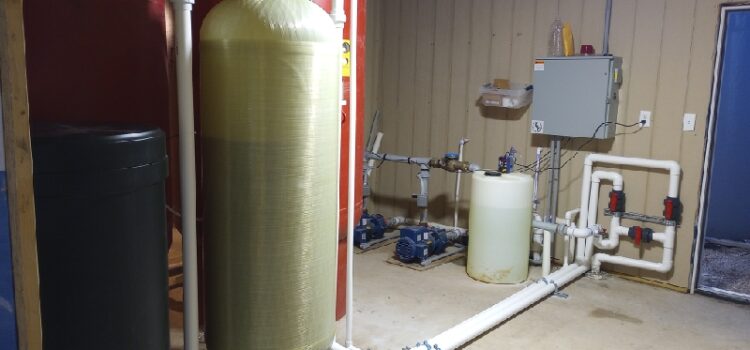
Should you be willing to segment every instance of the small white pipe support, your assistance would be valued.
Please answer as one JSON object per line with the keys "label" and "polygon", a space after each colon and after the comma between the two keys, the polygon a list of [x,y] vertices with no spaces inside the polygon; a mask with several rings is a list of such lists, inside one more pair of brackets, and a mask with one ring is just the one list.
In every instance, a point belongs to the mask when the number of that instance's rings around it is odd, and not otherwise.
{"label": "small white pipe support", "polygon": [[[357,74],[357,56],[358,0],[351,0],[350,5],[350,11],[351,15],[350,24],[350,31],[349,35],[351,43],[350,48],[350,94],[349,99],[350,103],[349,130],[349,150],[347,208],[347,247],[353,247],[354,238],[354,231],[355,217],[354,213],[355,203],[356,159],[357,155],[356,148],[356,134],[358,118],[357,113],[358,109],[357,90],[358,79]],[[345,346],[351,348],[353,345],[353,249],[347,249],[346,284],[346,331]]]}
{"label": "small white pipe support", "polygon": [[195,0],[173,0],[177,52],[176,57],[178,105],[181,210],[183,273],[184,278],[183,287],[183,303],[184,350],[198,350],[199,336],[198,309],[198,287],[196,209],[196,189],[195,140],[193,92],[193,65],[191,12]]}
{"label": "small white pipe support", "polygon": [[546,277],[550,274],[551,268],[551,256],[552,236],[551,232],[544,230],[543,233],[543,241],[542,264],[542,276]]}
{"label": "small white pipe support", "polygon": [[[587,271],[587,267],[575,264],[571,264],[530,285],[518,292],[476,315],[426,341],[432,349],[438,347],[442,350],[454,350],[520,312],[572,281]],[[429,350],[427,345],[419,345],[412,350]]]}
{"label": "small white pipe support", "polygon": [[[460,194],[461,180],[462,172],[458,171],[456,174],[456,180],[454,194],[454,215],[453,226],[456,227],[458,226],[458,220],[460,201]],[[459,153],[458,160],[463,162],[463,156],[464,148],[465,144],[469,142],[470,140],[466,138],[462,138],[459,142]]]}
{"label": "small white pipe support", "polygon": [[602,263],[610,263],[620,265],[633,267],[663,273],[669,272],[673,266],[674,243],[675,237],[675,225],[666,226],[665,233],[654,233],[654,240],[659,241],[663,244],[663,248],[662,259],[660,263],[636,259],[629,258],[621,256],[615,256],[603,253],[598,253],[594,255],[592,263],[592,271],[598,274]]}

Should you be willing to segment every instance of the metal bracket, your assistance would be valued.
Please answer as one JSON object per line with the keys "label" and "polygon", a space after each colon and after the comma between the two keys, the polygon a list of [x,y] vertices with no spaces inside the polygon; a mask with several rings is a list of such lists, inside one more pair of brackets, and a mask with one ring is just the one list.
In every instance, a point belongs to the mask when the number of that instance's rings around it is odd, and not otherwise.
{"label": "metal bracket", "polygon": [[546,285],[552,284],[555,288],[553,292],[553,295],[562,299],[567,299],[570,295],[559,290],[559,286],[557,284],[554,280],[547,280],[547,279],[543,277],[537,281],[543,281]]}
{"label": "metal bracket", "polygon": [[[428,350],[441,350],[441,349],[437,344],[431,345],[429,344],[427,340],[425,340],[421,343],[417,342],[415,346],[415,348],[418,348],[423,346]],[[413,348],[407,346],[407,347],[401,349],[404,350],[409,350]]]}
{"label": "metal bracket", "polygon": [[[663,217],[651,216],[643,214],[630,212],[622,212],[624,213],[619,213],[621,217],[627,219],[658,224],[666,226],[675,226],[676,222],[672,220],[667,220]],[[619,214],[617,213],[613,214],[608,208],[604,208],[604,216],[611,216]]]}

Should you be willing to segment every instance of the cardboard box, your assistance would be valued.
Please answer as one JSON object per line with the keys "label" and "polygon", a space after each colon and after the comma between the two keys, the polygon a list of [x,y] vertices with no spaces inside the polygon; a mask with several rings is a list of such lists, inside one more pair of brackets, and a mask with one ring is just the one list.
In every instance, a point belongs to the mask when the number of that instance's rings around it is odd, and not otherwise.
{"label": "cardboard box", "polygon": [[507,90],[510,89],[510,81],[507,79],[494,79],[493,82],[493,87],[499,89],[503,89]]}

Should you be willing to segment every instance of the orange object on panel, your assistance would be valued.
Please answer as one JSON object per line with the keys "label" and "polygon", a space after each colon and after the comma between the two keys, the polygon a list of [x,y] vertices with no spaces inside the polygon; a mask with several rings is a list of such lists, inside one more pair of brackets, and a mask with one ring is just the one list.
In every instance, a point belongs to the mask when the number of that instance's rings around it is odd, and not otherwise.
{"label": "orange object on panel", "polygon": [[[343,85],[343,99],[347,102],[342,107],[342,142],[340,163],[341,175],[339,194],[340,211],[339,228],[339,260],[337,279],[337,303],[336,318],[339,319],[346,314],[345,306],[346,262],[345,256],[347,247],[345,243],[347,230],[347,193],[348,185],[347,172],[349,166],[348,162],[349,124],[351,112],[349,108],[349,97],[350,81],[349,77],[345,75]],[[357,27],[357,91],[358,107],[356,113],[357,118],[356,153],[363,156],[364,149],[363,126],[365,118],[364,112],[365,84],[365,78],[366,0],[358,0]],[[355,186],[355,222],[361,216],[362,206],[362,181],[363,157],[359,156],[355,165],[357,182]],[[344,40],[350,40],[350,32],[349,25],[352,17],[349,0],[343,0],[345,4],[345,11],[347,19],[344,29]],[[331,0],[313,0],[327,12],[331,12]]]}

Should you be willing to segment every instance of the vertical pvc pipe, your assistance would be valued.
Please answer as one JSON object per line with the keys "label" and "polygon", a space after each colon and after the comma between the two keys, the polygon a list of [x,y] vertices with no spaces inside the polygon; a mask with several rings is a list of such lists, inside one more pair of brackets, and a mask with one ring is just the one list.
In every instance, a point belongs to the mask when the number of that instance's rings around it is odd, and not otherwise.
{"label": "vertical pvc pipe", "polygon": [[611,23],[612,7],[612,0],[607,0],[606,2],[604,22],[604,30],[602,48],[602,55],[609,55],[609,40]]}
{"label": "vertical pvc pipe", "polygon": [[[336,256],[335,260],[336,264],[334,267],[338,272],[338,268],[340,249],[340,230],[340,193],[342,173],[341,168],[341,155],[342,147],[341,140],[342,136],[341,123],[339,120],[337,134],[337,162],[336,205],[337,209],[336,214],[336,235],[334,243],[336,247]],[[331,6],[331,11],[330,15],[337,30],[338,36],[343,44],[344,27],[346,20],[346,16],[344,6],[344,0],[333,0]],[[337,117],[340,119],[342,114],[343,92],[343,81],[342,70],[338,69],[339,90],[337,95],[338,105]],[[338,273],[337,272],[335,285],[338,289]],[[347,239],[347,244],[351,243]],[[348,246],[349,251],[352,247]]]}
{"label": "vertical pvc pipe", "polygon": [[[456,180],[454,194],[454,215],[453,226],[458,228],[458,221],[460,198],[460,194],[461,180],[462,172],[458,171],[456,174]],[[463,138],[459,141],[459,156],[458,160],[463,162],[463,157],[464,145],[469,142],[469,139]]]}
{"label": "vertical pvc pipe", "polygon": [[346,284],[346,330],[345,347],[352,347],[353,343],[352,338],[353,328],[353,257],[354,225],[355,200],[356,146],[357,104],[357,48],[358,42],[357,38],[358,16],[358,0],[351,0],[350,11],[351,16],[350,25],[350,40],[351,44],[350,53],[350,67],[349,132],[349,155],[347,211],[347,269],[346,273],[347,277]]}
{"label": "vertical pvc pipe", "polygon": [[[341,128],[341,123],[339,121],[337,133],[337,173],[336,196],[336,206],[338,209],[336,213],[336,220],[337,230],[334,244],[336,245],[336,264],[338,264],[339,250],[339,240],[340,234],[339,230],[340,216],[340,188],[342,172],[340,164],[342,147],[341,142],[342,131]],[[343,0],[333,0],[331,7],[330,17],[331,17],[338,32],[338,36],[343,44],[343,36],[344,26],[346,19]],[[342,113],[343,89],[343,81],[341,71],[339,68],[338,73],[339,88],[337,96],[338,102],[338,110],[337,115],[340,120]],[[336,283],[338,286],[338,281]]]}
{"label": "vertical pvc pipe", "polygon": [[177,54],[176,61],[177,69],[179,133],[179,147],[182,239],[183,245],[182,250],[184,280],[183,284],[184,332],[184,350],[198,350],[199,327],[198,320],[197,248],[196,225],[196,180],[194,119],[192,61],[192,36],[191,11],[195,0],[174,0],[175,34],[177,46]]}

